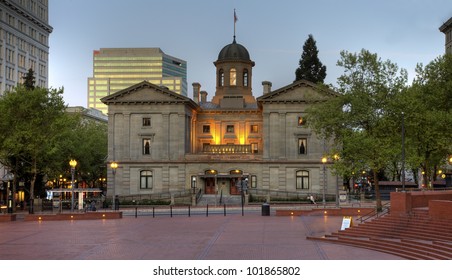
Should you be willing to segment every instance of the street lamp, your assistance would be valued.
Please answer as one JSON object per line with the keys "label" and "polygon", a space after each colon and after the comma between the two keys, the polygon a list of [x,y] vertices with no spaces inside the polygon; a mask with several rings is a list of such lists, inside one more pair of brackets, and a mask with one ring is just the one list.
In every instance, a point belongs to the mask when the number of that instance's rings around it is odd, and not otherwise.
{"label": "street lamp", "polygon": [[402,166],[401,175],[402,187],[402,191],[405,192],[405,126],[404,121],[405,119],[404,112],[402,112]]}
{"label": "street lamp", "polygon": [[[113,210],[116,210],[115,199],[115,178],[113,178],[112,195],[112,204]],[[113,161],[114,162],[111,162],[110,166],[112,170],[113,177],[114,177],[116,173],[116,169],[118,168],[118,163]]]}
{"label": "street lamp", "polygon": [[196,194],[196,176],[192,176],[192,187],[191,185],[192,189],[192,194]]}
{"label": "street lamp", "polygon": [[71,167],[71,173],[72,177],[71,186],[71,212],[75,211],[74,210],[74,190],[75,186],[74,182],[75,172],[75,168],[77,164],[77,161],[73,159],[71,159],[69,163],[69,164]]}
{"label": "street lamp", "polygon": [[326,169],[327,157],[325,156],[323,157],[322,157],[321,161],[323,165],[323,187],[322,202],[324,207],[325,207],[326,201],[325,195],[326,189],[327,178],[326,177]]}
{"label": "street lamp", "polygon": [[[339,205],[339,179],[337,171],[336,174],[336,191],[335,193],[336,197],[335,201],[336,199],[336,207],[340,206]],[[338,154],[334,154],[333,157],[334,161],[338,162],[337,161],[341,158],[340,157]]]}
{"label": "street lamp", "polygon": [[11,190],[11,181],[15,180],[14,179],[14,174],[10,173],[7,173],[4,177],[7,181],[7,189],[6,193],[7,199],[7,212],[9,213],[13,213],[14,208],[13,205],[13,193]]}

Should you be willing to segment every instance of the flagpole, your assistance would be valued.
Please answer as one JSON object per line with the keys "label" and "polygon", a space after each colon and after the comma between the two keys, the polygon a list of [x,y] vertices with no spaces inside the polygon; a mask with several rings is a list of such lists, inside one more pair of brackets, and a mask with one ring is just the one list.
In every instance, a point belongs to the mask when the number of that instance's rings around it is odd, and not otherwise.
{"label": "flagpole", "polygon": [[235,37],[236,39],[236,22],[237,20],[236,11],[234,8],[234,33],[233,40],[234,44],[236,42]]}

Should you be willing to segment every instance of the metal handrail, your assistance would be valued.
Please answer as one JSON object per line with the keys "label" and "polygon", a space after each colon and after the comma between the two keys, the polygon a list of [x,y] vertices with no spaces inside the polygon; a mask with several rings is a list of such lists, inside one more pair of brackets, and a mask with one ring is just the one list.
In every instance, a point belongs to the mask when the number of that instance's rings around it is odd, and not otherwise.
{"label": "metal handrail", "polygon": [[390,211],[390,202],[385,203],[387,204],[382,205],[382,209],[381,211],[377,211],[379,210],[375,208],[374,210],[369,213],[365,215],[360,217],[360,222],[362,223],[368,220],[373,218],[377,218],[385,215],[389,213]]}

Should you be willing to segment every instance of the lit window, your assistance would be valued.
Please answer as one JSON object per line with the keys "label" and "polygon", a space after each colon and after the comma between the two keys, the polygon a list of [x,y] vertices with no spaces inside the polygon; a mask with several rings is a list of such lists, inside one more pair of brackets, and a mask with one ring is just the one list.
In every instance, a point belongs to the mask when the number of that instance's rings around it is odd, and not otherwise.
{"label": "lit window", "polygon": [[258,133],[258,125],[251,125],[250,128],[250,132],[253,133]]}
{"label": "lit window", "polygon": [[301,117],[300,115],[298,118],[298,126],[303,126],[307,123],[306,122],[305,118]]}
{"label": "lit window", "polygon": [[147,171],[141,171],[140,174],[140,188],[143,189],[152,189],[153,185],[153,175],[152,171]]}
{"label": "lit window", "polygon": [[251,143],[251,147],[252,153],[258,153],[258,143]]}
{"label": "lit window", "polygon": [[203,133],[210,133],[210,125],[203,125]]}
{"label": "lit window", "polygon": [[234,125],[227,125],[226,130],[227,133],[234,133]]}
{"label": "lit window", "polygon": [[233,67],[230,71],[230,86],[236,86],[237,79],[236,74],[236,69],[234,68]]}
{"label": "lit window", "polygon": [[304,170],[300,171],[297,171],[296,174],[296,188],[299,189],[309,189],[309,172]]}

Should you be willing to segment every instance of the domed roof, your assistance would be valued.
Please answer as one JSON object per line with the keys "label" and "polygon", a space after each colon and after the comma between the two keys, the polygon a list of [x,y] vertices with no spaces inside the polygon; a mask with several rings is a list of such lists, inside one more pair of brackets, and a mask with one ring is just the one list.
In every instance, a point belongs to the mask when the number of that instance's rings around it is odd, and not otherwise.
{"label": "domed roof", "polygon": [[233,42],[233,43],[226,45],[220,52],[218,56],[218,61],[225,60],[243,60],[250,61],[250,56],[248,51],[243,45],[239,44],[236,43],[235,38]]}

